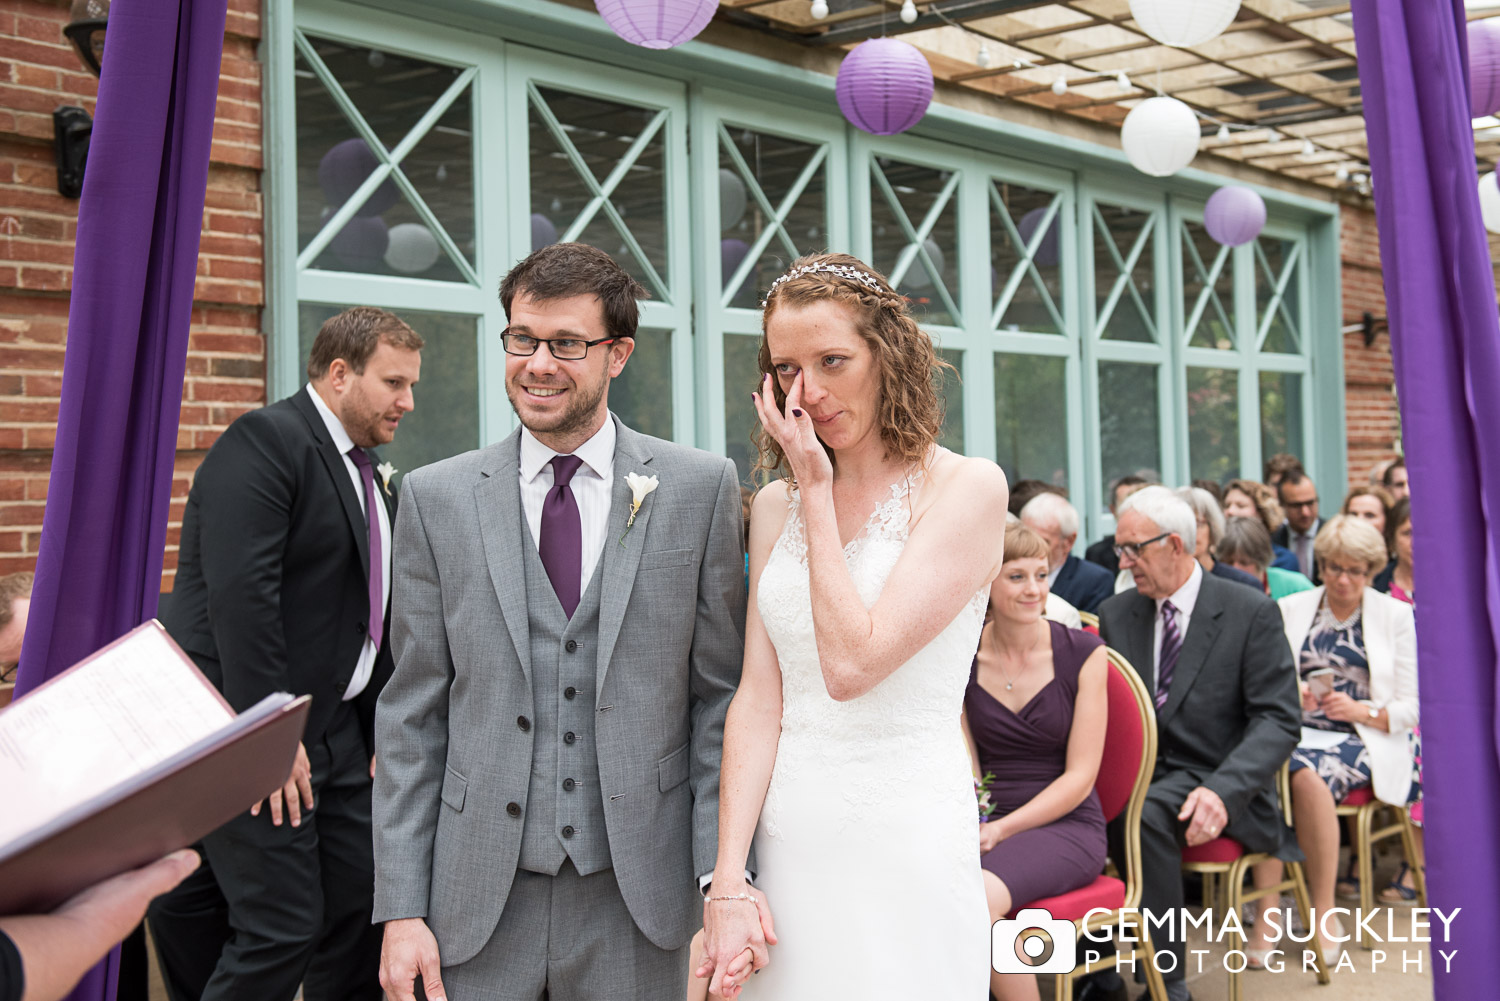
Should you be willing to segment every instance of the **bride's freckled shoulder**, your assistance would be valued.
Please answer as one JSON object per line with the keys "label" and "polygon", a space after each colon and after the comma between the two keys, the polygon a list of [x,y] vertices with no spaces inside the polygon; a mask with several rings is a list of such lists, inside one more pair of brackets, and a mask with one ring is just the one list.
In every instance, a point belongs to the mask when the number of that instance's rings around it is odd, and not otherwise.
{"label": "bride's freckled shoulder", "polygon": [[1008,499],[1008,483],[1004,472],[995,462],[983,458],[963,456],[947,450],[941,450],[928,470],[930,489],[923,491],[914,514],[914,522],[934,506],[941,503],[959,501],[969,508],[999,505],[1001,518]]}

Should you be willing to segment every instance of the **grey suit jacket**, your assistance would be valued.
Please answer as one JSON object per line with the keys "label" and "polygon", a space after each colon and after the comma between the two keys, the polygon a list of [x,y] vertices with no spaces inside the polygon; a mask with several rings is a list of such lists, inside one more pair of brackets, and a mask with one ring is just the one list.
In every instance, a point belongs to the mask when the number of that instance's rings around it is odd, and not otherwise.
{"label": "grey suit jacket", "polygon": [[[522,547],[534,545],[522,513],[518,482],[519,431],[495,445],[408,473],[395,532],[391,638],[397,666],[379,701],[376,726],[378,766],[374,787],[375,921],[424,916],[437,938],[445,966],[474,957],[492,935],[509,894],[520,850],[533,750],[531,729],[518,726],[518,717],[535,715]],[[719,773],[724,718],[742,667],[745,605],[741,503],[735,466],[722,457],[638,434],[613,419],[618,429],[608,533],[601,561],[602,585],[598,640],[596,742],[610,853],[622,896],[640,930],[658,947],[675,949],[686,943],[701,912],[695,876],[712,870],[716,856]],[[629,532],[627,471],[660,478]]]}
{"label": "grey suit jacket", "polygon": [[[1273,791],[1275,773],[1299,742],[1301,713],[1295,671],[1277,603],[1258,591],[1205,573],[1173,675],[1167,701],[1158,715],[1158,769],[1188,771],[1223,800],[1231,822],[1225,832],[1253,851],[1275,851],[1279,844],[1281,827]],[[1101,638],[1131,661],[1149,691],[1155,691],[1154,642],[1155,603],[1132,588],[1105,601],[1099,609]]]}

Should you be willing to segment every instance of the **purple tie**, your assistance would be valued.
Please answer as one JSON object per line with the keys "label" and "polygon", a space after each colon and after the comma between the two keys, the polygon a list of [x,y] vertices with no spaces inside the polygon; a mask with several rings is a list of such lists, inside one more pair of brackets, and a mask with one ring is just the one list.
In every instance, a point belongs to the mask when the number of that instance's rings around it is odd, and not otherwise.
{"label": "purple tie", "polygon": [[569,486],[571,480],[582,464],[582,459],[575,455],[557,455],[550,461],[553,468],[553,485],[544,499],[538,548],[540,559],[566,615],[571,618],[580,600],[582,555],[581,520],[576,500]]}
{"label": "purple tie", "polygon": [[1166,703],[1175,667],[1181,647],[1181,637],[1176,620],[1177,608],[1167,599],[1162,605],[1162,634],[1157,675],[1157,691],[1155,695],[1155,707],[1159,713]]}
{"label": "purple tie", "polygon": [[368,634],[378,650],[383,630],[383,549],[379,518],[376,506],[380,502],[375,492],[373,473],[369,457],[363,448],[356,446],[347,453],[360,471],[363,483],[367,524],[369,561],[367,571],[369,605],[368,622]]}

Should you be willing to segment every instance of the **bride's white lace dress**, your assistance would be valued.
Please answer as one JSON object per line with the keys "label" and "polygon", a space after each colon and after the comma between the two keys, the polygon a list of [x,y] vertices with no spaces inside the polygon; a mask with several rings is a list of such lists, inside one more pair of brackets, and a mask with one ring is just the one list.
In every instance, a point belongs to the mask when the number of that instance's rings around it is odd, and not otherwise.
{"label": "bride's white lace dress", "polygon": [[[828,1001],[834,999],[985,1001],[989,952],[988,916],[979,861],[977,812],[970,767],[959,724],[962,700],[982,624],[988,589],[976,594],[934,640],[869,692],[841,704],[829,697],[821,674],[813,626],[804,529],[798,497],[793,489],[788,518],[759,581],[758,607],[780,663],[783,686],[782,728],[775,764],[756,837],[757,883],[768,894],[780,943],[771,952],[771,965],[746,984],[746,1001]],[[873,606],[906,544],[910,496],[920,485],[921,471],[897,483],[843,555],[864,605]]]}

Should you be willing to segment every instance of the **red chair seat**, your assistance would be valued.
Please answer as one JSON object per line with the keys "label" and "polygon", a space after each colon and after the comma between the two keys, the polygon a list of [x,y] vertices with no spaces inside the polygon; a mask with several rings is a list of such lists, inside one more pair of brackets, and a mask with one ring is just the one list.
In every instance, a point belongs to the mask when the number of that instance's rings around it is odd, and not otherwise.
{"label": "red chair seat", "polygon": [[[1125,884],[1117,879],[1102,875],[1085,887],[1059,895],[1043,898],[1025,904],[1024,908],[1045,908],[1055,919],[1072,920],[1082,919],[1089,910],[1095,908],[1104,908],[1112,910],[1123,908],[1125,899]],[[1007,916],[1012,917],[1023,907],[1017,907]]]}
{"label": "red chair seat", "polygon": [[1227,837],[1220,837],[1201,845],[1184,848],[1182,859],[1184,863],[1230,863],[1241,857],[1245,852],[1243,847],[1237,840]]}
{"label": "red chair seat", "polygon": [[1365,805],[1372,801],[1373,795],[1371,787],[1367,785],[1352,789],[1337,805],[1352,807]]}

